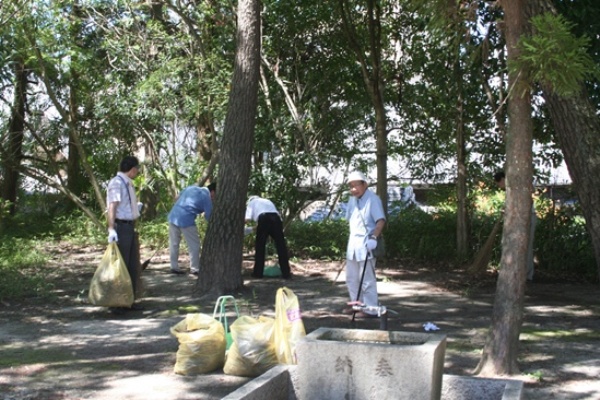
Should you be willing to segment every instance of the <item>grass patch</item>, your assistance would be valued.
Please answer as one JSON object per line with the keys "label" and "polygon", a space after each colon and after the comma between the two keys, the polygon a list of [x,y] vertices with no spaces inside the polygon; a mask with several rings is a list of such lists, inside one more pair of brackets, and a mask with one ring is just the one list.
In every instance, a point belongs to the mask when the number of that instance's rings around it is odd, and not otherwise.
{"label": "grass patch", "polygon": [[185,306],[179,306],[177,309],[178,313],[180,314],[195,313],[199,313],[201,312],[201,308],[199,306],[193,305],[187,305]]}
{"label": "grass patch", "polygon": [[543,372],[541,371],[535,371],[533,372],[524,374],[528,377],[538,382],[542,382],[543,380]]}
{"label": "grass patch", "polygon": [[520,341],[535,341],[545,339],[554,339],[566,342],[597,341],[600,341],[600,332],[580,329],[578,330],[548,330],[522,329],[520,337]]}
{"label": "grass patch", "polygon": [[483,346],[464,341],[448,341],[446,345],[446,349],[448,352],[463,353],[468,353],[481,354]]}
{"label": "grass patch", "polygon": [[39,269],[48,261],[48,257],[36,249],[43,246],[38,241],[23,239],[2,237],[0,243],[0,274],[3,278],[0,281],[0,301],[17,300],[30,297],[36,297],[45,298],[50,296],[52,285],[45,279],[43,274],[38,273]]}
{"label": "grass patch", "polygon": [[59,363],[71,361],[77,358],[63,349],[48,349],[26,348],[11,349],[1,348],[2,356],[0,359],[0,368],[14,367],[13,368],[26,365],[39,364]]}

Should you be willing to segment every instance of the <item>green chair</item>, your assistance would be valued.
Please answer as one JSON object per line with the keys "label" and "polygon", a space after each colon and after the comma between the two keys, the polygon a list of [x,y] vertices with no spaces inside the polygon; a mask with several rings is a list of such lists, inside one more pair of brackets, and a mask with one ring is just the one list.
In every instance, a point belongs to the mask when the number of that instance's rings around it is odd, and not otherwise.
{"label": "green chair", "polygon": [[235,298],[230,295],[225,296],[220,296],[217,300],[214,309],[213,313],[213,317],[223,324],[225,330],[226,340],[226,349],[228,350],[233,342],[233,339],[229,327],[228,318],[226,312],[227,305],[228,301],[231,301],[234,307],[237,319],[239,316],[239,310]]}

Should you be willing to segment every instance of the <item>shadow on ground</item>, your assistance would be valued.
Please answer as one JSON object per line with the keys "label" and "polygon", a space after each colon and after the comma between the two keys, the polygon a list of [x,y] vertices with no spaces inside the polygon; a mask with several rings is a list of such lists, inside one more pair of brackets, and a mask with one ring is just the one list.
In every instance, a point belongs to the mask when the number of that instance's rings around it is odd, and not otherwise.
{"label": "shadow on ground", "polygon": [[[145,293],[143,310],[115,316],[105,309],[87,305],[87,287],[102,253],[102,248],[56,252],[51,262],[44,267],[47,279],[54,285],[55,299],[42,301],[34,299],[18,304],[0,305],[0,400],[109,399],[219,399],[247,382],[248,378],[229,376],[219,371],[210,374],[187,377],[174,374],[173,369],[178,343],[169,331],[188,311],[212,314],[214,303],[204,304],[193,296],[195,277],[168,274],[168,254],[157,254],[144,275]],[[527,399],[600,399],[600,385],[597,380],[600,373],[600,311],[597,286],[541,282],[528,285],[519,359]],[[479,281],[470,281],[460,272],[438,267],[430,268],[389,261],[378,270],[380,302],[389,309],[387,325],[389,330],[423,331],[423,324],[433,322],[448,339],[444,373],[468,376],[477,364],[486,336],[492,310],[495,277],[491,274]],[[245,288],[235,295],[242,314],[274,316],[275,291],[285,283],[299,298],[306,331],[310,332],[320,327],[371,329],[380,329],[380,321],[376,319],[350,321],[351,317],[341,313],[348,298],[340,263],[302,262],[293,264],[294,279],[287,281],[275,278],[257,280],[250,278],[251,261],[244,261]]]}

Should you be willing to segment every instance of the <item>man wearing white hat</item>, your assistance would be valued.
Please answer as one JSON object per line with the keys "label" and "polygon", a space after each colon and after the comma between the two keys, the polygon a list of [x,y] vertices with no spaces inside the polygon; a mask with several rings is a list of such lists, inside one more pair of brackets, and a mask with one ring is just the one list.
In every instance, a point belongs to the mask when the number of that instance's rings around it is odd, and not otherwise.
{"label": "man wearing white hat", "polygon": [[[381,200],[376,194],[369,190],[367,179],[363,173],[356,171],[349,174],[348,179],[348,184],[351,197],[349,201],[346,215],[350,231],[346,257],[346,282],[351,303],[357,301],[368,307],[378,307],[378,302],[375,271],[376,260],[370,252],[377,247],[377,237],[381,234],[386,222],[385,215]],[[363,266],[365,267],[363,283],[360,292],[360,298],[357,299]],[[376,315],[359,312],[358,316],[367,317],[375,317]]]}

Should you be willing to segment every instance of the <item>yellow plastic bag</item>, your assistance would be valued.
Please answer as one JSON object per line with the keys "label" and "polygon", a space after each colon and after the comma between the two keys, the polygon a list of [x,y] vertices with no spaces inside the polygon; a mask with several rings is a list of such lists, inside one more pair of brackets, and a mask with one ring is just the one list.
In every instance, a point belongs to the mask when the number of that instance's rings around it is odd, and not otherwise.
{"label": "yellow plastic bag", "polygon": [[279,363],[284,364],[297,364],[297,358],[295,353],[296,343],[306,335],[305,328],[301,316],[301,311],[297,297],[291,289],[284,287],[279,289],[276,294],[274,332],[274,343],[277,356]]}
{"label": "yellow plastic bag", "polygon": [[176,356],[176,363],[174,369],[174,373],[182,375],[193,375],[211,372],[223,366],[224,364],[226,345],[225,332],[222,324],[210,316],[205,314],[187,314],[186,318],[171,328],[170,331],[179,340],[179,346]]}
{"label": "yellow plastic bag", "polygon": [[273,338],[273,333],[274,319],[262,316],[257,319],[247,316],[241,316],[235,320],[231,327],[233,342],[227,354],[224,369],[224,373],[230,375],[249,377],[256,377],[262,374],[279,363],[275,352]]}
{"label": "yellow plastic bag", "polygon": [[120,253],[116,241],[109,244],[98,267],[95,272],[90,285],[88,297],[90,303],[98,306],[111,307],[131,307],[134,301],[134,294],[130,276],[124,261]]}

